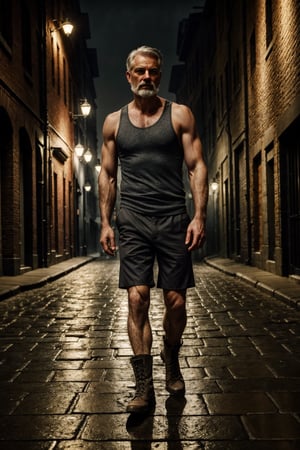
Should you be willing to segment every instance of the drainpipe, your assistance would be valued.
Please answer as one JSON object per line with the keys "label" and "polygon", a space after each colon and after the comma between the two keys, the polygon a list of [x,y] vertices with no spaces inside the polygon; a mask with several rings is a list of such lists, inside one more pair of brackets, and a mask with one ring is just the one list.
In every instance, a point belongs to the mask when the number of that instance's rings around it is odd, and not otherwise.
{"label": "drainpipe", "polygon": [[249,101],[248,82],[247,59],[247,2],[244,2],[242,7],[243,21],[243,74],[244,96],[244,115],[245,137],[245,143],[246,185],[247,225],[247,259],[246,263],[251,265],[252,256],[252,235],[251,214],[251,210],[250,183],[250,161],[249,138]]}
{"label": "drainpipe", "polygon": [[45,0],[40,0],[41,33],[41,57],[42,63],[41,83],[41,87],[40,91],[41,95],[41,113],[43,132],[43,144],[42,167],[42,224],[38,225],[42,227],[42,263],[43,267],[48,267],[48,229],[47,231],[48,223],[48,202],[47,191],[48,169],[47,165],[48,155],[48,119],[47,96],[47,32],[46,27],[47,23],[46,14],[46,7]]}
{"label": "drainpipe", "polygon": [[[227,33],[227,43],[228,47],[227,51],[228,61],[228,72],[226,75],[226,79],[227,83],[226,88],[226,129],[228,140],[228,152],[229,174],[229,191],[228,195],[229,205],[229,212],[228,217],[230,217],[230,223],[228,236],[229,244],[226,249],[228,257],[232,257],[234,245],[235,234],[232,233],[235,227],[234,200],[235,193],[234,192],[234,186],[233,182],[234,178],[233,163],[232,135],[231,130],[231,117],[230,113],[231,109],[231,103],[232,99],[228,96],[231,91],[230,86],[231,82],[230,75],[230,69],[232,66],[231,40],[232,30],[232,15],[230,11],[228,11],[227,17],[229,17],[229,21]],[[227,4],[227,9],[231,7]]]}

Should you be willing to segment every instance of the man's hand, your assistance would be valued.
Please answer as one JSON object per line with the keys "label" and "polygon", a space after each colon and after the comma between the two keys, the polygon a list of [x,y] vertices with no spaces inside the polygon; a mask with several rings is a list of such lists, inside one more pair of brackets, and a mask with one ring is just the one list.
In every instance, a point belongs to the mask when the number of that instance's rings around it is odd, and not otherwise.
{"label": "man's hand", "polygon": [[114,232],[110,225],[106,225],[108,226],[102,226],[101,230],[100,241],[100,242],[105,253],[111,256],[114,256],[116,251],[115,237]]}
{"label": "man's hand", "polygon": [[190,251],[201,248],[203,245],[205,241],[205,221],[202,219],[193,218],[193,219],[190,223],[187,229],[185,244],[188,245],[188,250]]}

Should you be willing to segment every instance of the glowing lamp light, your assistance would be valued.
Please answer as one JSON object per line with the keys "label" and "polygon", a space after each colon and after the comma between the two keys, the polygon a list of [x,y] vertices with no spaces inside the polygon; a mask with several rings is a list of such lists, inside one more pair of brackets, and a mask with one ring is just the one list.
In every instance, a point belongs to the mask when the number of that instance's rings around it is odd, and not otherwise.
{"label": "glowing lamp light", "polygon": [[80,105],[81,111],[83,116],[86,117],[90,114],[91,108],[91,106],[89,102],[85,99]]}
{"label": "glowing lamp light", "polygon": [[90,150],[89,149],[84,153],[84,157],[83,155],[85,161],[88,163],[92,160],[92,156],[93,156]]}
{"label": "glowing lamp light", "polygon": [[66,36],[70,36],[72,32],[74,27],[72,23],[68,20],[66,19],[62,24],[61,26],[63,30],[66,35]]}
{"label": "glowing lamp light", "polygon": [[80,156],[81,158],[84,152],[84,148],[82,144],[80,143],[79,143],[75,146],[75,150],[76,156],[80,158]]}
{"label": "glowing lamp light", "polygon": [[72,23],[67,19],[61,22],[60,21],[56,19],[52,19],[52,20],[54,24],[54,28],[49,31],[52,33],[55,31],[60,30],[62,29],[64,33],[66,36],[70,36],[72,32],[74,27]]}
{"label": "glowing lamp light", "polygon": [[218,189],[218,183],[215,181],[214,180],[211,184],[211,188],[213,192],[216,192]]}
{"label": "glowing lamp light", "polygon": [[97,173],[100,173],[101,169],[101,167],[99,159],[98,158],[97,163],[95,166],[95,170],[96,168]]}
{"label": "glowing lamp light", "polygon": [[85,191],[87,192],[91,191],[92,186],[91,185],[89,182],[86,182],[84,186]]}

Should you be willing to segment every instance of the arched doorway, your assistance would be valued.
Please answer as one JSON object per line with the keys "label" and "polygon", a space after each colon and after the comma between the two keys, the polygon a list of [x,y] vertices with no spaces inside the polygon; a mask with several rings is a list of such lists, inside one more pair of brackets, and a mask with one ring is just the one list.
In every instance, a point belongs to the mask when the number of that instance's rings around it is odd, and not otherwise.
{"label": "arched doorway", "polygon": [[33,264],[33,209],[32,205],[33,187],[32,155],[32,149],[29,137],[25,129],[21,128],[19,134],[20,165],[20,235],[20,258],[21,270],[31,269]]}

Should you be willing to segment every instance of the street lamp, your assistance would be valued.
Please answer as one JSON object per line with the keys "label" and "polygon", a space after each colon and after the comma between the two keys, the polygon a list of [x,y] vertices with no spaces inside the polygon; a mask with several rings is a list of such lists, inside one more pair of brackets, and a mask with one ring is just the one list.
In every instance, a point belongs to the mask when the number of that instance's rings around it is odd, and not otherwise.
{"label": "street lamp", "polygon": [[213,192],[213,193],[217,191],[218,189],[218,184],[214,179],[211,184],[211,188]]}
{"label": "street lamp", "polygon": [[61,29],[63,30],[66,36],[70,36],[72,32],[74,27],[72,23],[67,19],[63,20],[65,21],[59,22],[58,20],[54,19],[52,20],[55,26],[56,27],[52,29],[51,28],[50,33],[52,33]]}
{"label": "street lamp", "polygon": [[88,182],[86,182],[84,186],[84,188],[86,192],[90,192],[92,187],[90,183]]}
{"label": "street lamp", "polygon": [[99,174],[101,170],[101,166],[100,161],[101,160],[97,159],[97,165],[96,163],[95,168],[98,174]]}
{"label": "street lamp", "polygon": [[81,158],[84,152],[84,146],[79,142],[75,147],[75,152],[77,157],[80,158]]}
{"label": "street lamp", "polygon": [[[86,97],[83,101],[82,99],[80,103],[81,114],[75,114],[69,113],[71,114],[74,121],[74,122],[79,118],[83,118],[84,120],[84,139],[86,142],[86,123],[85,119],[87,118],[90,113],[91,109],[91,104],[87,101]],[[85,149],[83,145],[79,141],[77,145],[75,147],[75,153],[78,158],[80,158],[83,156]],[[86,162],[90,162],[92,158],[92,153],[88,150],[84,156]]]}
{"label": "street lamp", "polygon": [[70,116],[71,115],[73,119],[81,118],[81,117],[85,119],[86,118],[87,118],[90,113],[91,109],[91,105],[87,100],[86,97],[83,101],[82,99],[80,103],[81,114],[74,114],[70,112]]}
{"label": "street lamp", "polygon": [[70,35],[72,32],[74,27],[72,23],[67,19],[62,24],[61,26],[64,32],[67,36],[71,36]]}
{"label": "street lamp", "polygon": [[89,148],[84,154],[83,157],[86,163],[89,163],[92,159],[93,156]]}
{"label": "street lamp", "polygon": [[88,99],[84,99],[81,103],[80,106],[82,114],[83,117],[87,117],[90,113],[91,109],[91,105],[90,104],[87,100]]}

